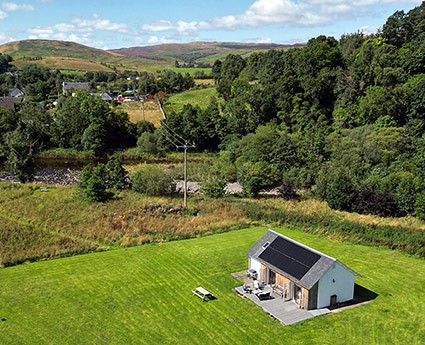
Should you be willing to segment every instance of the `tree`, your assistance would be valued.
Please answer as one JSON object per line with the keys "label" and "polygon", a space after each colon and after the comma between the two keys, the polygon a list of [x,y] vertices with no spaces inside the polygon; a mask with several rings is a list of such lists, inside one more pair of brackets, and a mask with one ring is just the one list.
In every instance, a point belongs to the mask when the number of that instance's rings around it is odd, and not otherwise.
{"label": "tree", "polygon": [[96,157],[102,157],[105,153],[106,130],[102,124],[96,123],[91,123],[84,131],[81,140],[82,147],[85,151],[89,151]]}
{"label": "tree", "polygon": [[398,114],[398,103],[396,97],[390,89],[380,86],[371,86],[366,89],[365,95],[359,99],[358,110],[358,116],[359,114],[358,123],[360,125],[373,124],[380,118],[388,116],[396,123],[399,123]]}
{"label": "tree", "polygon": [[147,154],[156,155],[157,155],[163,152],[159,149],[157,134],[148,132],[143,132],[139,137],[137,141],[137,147]]}
{"label": "tree", "polygon": [[0,52],[0,74],[4,73],[8,71],[12,68],[11,61],[12,63],[13,59],[10,55],[1,54]]}
{"label": "tree", "polygon": [[17,117],[13,111],[12,110],[0,107],[0,157],[4,157],[5,156],[7,151],[5,145],[5,137],[7,133],[13,131],[17,126]]}
{"label": "tree", "polygon": [[80,177],[79,181],[77,185],[78,192],[83,199],[89,202],[105,202],[113,197],[114,194],[109,190],[105,178],[107,174],[105,165],[101,162],[97,167],[93,168],[90,166],[86,166],[83,170]]}
{"label": "tree", "polygon": [[328,203],[329,207],[339,210],[352,211],[353,207],[353,203],[356,197],[356,190],[353,182],[348,173],[343,169],[335,170],[332,168],[324,169],[319,174],[317,186],[317,192],[320,197]]}
{"label": "tree", "polygon": [[118,159],[112,159],[108,161],[105,167],[106,173],[106,187],[109,189],[121,190],[129,187],[129,179],[127,171],[124,168],[121,163]]}
{"label": "tree", "polygon": [[9,132],[5,135],[4,144],[6,149],[7,167],[9,171],[15,174],[20,182],[24,183],[32,179],[35,171],[35,162],[34,160],[35,154],[38,150],[38,143],[33,139],[28,131],[23,126],[19,126],[13,131]]}
{"label": "tree", "polygon": [[137,136],[139,137],[142,133],[146,132],[150,133],[154,133],[156,128],[154,124],[148,121],[144,120],[136,122],[136,126]]}

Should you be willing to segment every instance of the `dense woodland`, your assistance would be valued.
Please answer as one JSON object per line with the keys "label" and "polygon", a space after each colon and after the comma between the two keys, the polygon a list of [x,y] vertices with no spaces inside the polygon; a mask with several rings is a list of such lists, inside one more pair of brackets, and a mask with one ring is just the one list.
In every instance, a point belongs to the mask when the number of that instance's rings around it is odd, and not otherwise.
{"label": "dense woodland", "polygon": [[245,60],[235,55],[228,56],[223,62],[217,61],[213,67],[213,74],[218,84],[218,91],[225,101],[212,103],[206,111],[187,106],[181,114],[170,114],[166,123],[176,131],[195,143],[199,149],[221,150],[219,175],[230,170],[223,168],[233,163],[236,176],[248,194],[254,196],[263,188],[282,186],[286,192],[293,190],[308,190],[327,201],[330,206],[336,209],[391,216],[415,215],[425,218],[425,187],[424,183],[425,151],[425,3],[408,13],[397,12],[388,19],[380,33],[370,36],[359,33],[344,35],[339,41],[332,37],[320,36],[310,40],[304,48],[253,54]]}
{"label": "dense woodland", "polygon": [[[23,181],[30,178],[33,154],[47,148],[58,147],[92,151],[97,157],[109,151],[137,146],[148,154],[163,155],[182,140],[195,145],[197,151],[218,152],[218,158],[211,169],[210,180],[218,182],[239,180],[244,189],[244,195],[254,197],[263,189],[281,186],[283,196],[297,198],[300,191],[317,196],[327,201],[332,208],[388,216],[415,215],[425,220],[425,3],[407,13],[397,12],[389,18],[378,34],[369,36],[359,32],[345,35],[339,39],[322,36],[312,39],[302,48],[254,53],[245,59],[237,55],[229,55],[222,61],[215,61],[212,70],[219,97],[212,99],[206,110],[188,105],[181,112],[169,114],[159,130],[147,123],[131,124],[126,113],[118,111],[97,97],[82,92],[76,97],[60,97],[56,108],[40,107],[59,93],[63,76],[58,72],[30,65],[14,75],[10,57],[0,56],[0,83],[2,88],[23,87],[33,102],[23,105],[15,112],[0,108],[0,154]],[[184,91],[194,85],[190,76],[166,70],[161,75],[139,74],[137,84],[140,94],[170,93]],[[82,78],[95,84],[106,83],[127,88],[131,86],[124,76],[92,73]]]}

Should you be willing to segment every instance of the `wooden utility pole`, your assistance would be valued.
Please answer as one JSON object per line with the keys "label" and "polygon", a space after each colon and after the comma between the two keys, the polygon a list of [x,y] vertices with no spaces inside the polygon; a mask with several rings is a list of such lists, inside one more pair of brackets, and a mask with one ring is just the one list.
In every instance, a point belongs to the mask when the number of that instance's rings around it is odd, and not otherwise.
{"label": "wooden utility pole", "polygon": [[145,115],[144,108],[145,96],[143,96],[141,97],[142,107],[142,120],[145,121]]}
{"label": "wooden utility pole", "polygon": [[185,144],[184,149],[184,208],[187,208],[187,147]]}
{"label": "wooden utility pole", "polygon": [[187,149],[189,148],[193,148],[196,146],[194,145],[189,146],[186,144],[181,146],[175,146],[178,148],[183,148],[184,150],[184,208],[187,208]]}

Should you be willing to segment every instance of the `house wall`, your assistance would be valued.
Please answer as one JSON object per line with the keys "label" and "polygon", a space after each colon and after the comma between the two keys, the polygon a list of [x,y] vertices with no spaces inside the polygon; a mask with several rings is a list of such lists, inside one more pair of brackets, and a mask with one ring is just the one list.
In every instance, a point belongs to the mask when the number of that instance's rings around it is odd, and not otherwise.
{"label": "house wall", "polygon": [[249,269],[253,269],[257,272],[259,277],[261,277],[261,268],[262,266],[260,262],[252,258],[249,258],[248,261],[248,265]]}
{"label": "house wall", "polygon": [[286,277],[280,274],[276,274],[276,284],[285,289],[286,293],[284,297],[286,299],[292,299],[296,300],[300,304],[303,309],[312,309],[316,308],[317,294],[317,284],[313,287],[312,291],[306,289],[301,286],[301,294],[302,292],[301,302],[297,297],[299,296],[294,296],[294,287],[295,283]]}
{"label": "house wall", "polygon": [[318,288],[318,283],[317,283],[309,290],[305,290],[308,291],[308,299],[306,303],[305,304],[304,308],[309,310],[312,309],[316,309],[317,307]]}
{"label": "house wall", "polygon": [[335,262],[323,275],[318,284],[317,308],[322,308],[330,306],[330,298],[333,294],[337,296],[337,303],[347,301],[353,299],[354,291],[354,274],[339,263]]}

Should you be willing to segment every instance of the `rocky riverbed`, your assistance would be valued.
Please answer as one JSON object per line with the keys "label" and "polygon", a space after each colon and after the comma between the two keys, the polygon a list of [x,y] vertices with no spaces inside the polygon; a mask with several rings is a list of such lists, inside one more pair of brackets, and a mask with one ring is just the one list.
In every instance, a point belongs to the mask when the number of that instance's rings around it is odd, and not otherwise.
{"label": "rocky riverbed", "polygon": [[[34,177],[33,182],[46,184],[47,185],[57,185],[64,186],[73,185],[77,183],[82,171],[77,169],[63,168],[44,167],[37,170]],[[187,181],[187,189],[189,194],[200,194],[201,192],[202,182]],[[242,192],[242,186],[238,183],[229,183],[225,188],[226,194],[234,194]],[[0,182],[18,182],[17,177],[4,171],[0,171]],[[281,195],[277,188],[272,190],[260,192],[260,195],[277,196]],[[184,188],[184,184],[183,180],[176,180],[176,191],[179,193],[183,193]]]}
{"label": "rocky riverbed", "polygon": [[[33,182],[36,182],[51,185],[63,185],[61,186],[72,185],[79,181],[78,180],[81,172],[81,170],[72,170],[68,168],[57,168],[46,167],[37,169],[34,177]],[[0,181],[5,182],[18,182],[17,177],[4,171],[0,171]]]}

